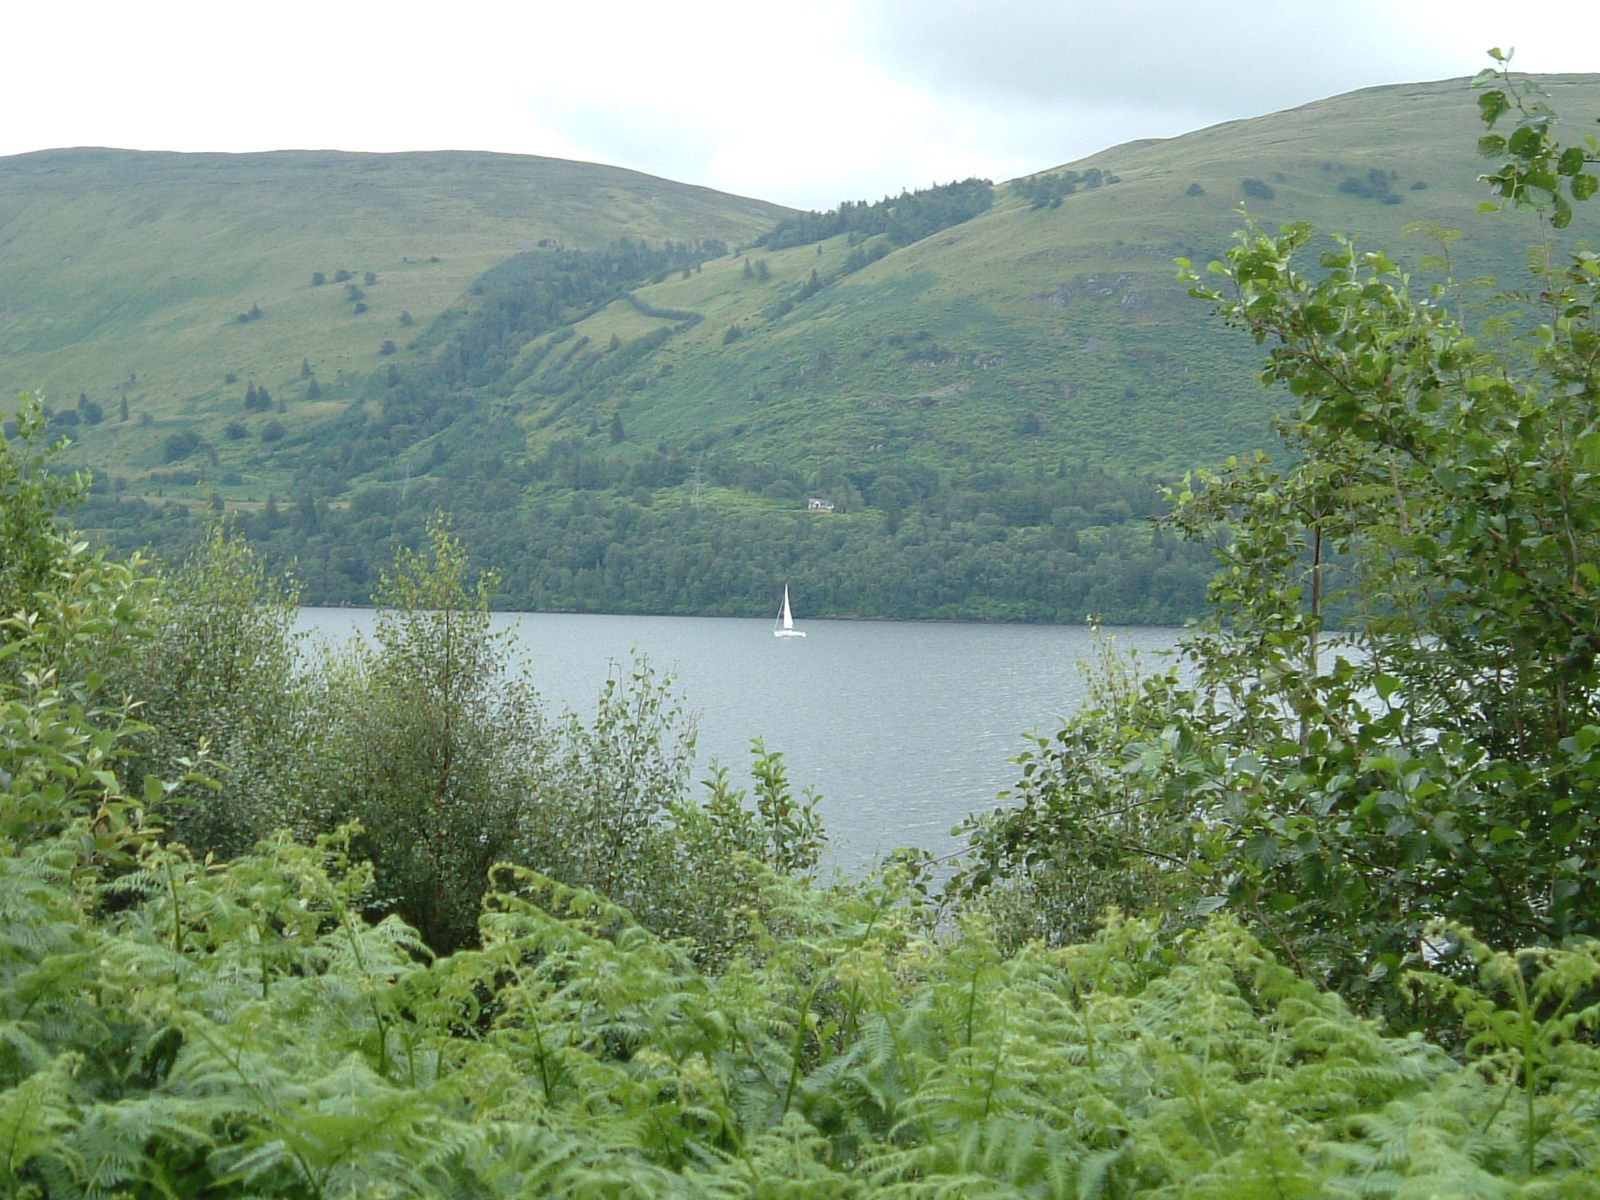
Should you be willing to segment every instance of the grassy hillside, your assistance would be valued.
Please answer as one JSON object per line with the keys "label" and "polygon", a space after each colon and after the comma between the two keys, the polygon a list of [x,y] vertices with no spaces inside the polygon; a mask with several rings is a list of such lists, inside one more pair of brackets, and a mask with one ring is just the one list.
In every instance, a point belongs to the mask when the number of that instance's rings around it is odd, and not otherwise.
{"label": "grassy hillside", "polygon": [[[1533,224],[1480,211],[1474,94],[1463,80],[1367,90],[1166,140],[1135,142],[1001,186],[937,189],[812,217],[616,170],[493,155],[140,155],[106,151],[56,152],[0,162],[0,266],[15,283],[0,314],[0,356],[10,388],[44,385],[60,408],[85,394],[105,420],[77,426],[77,461],[96,467],[113,492],[94,518],[110,537],[176,546],[194,535],[193,509],[235,507],[276,555],[297,560],[314,598],[360,600],[388,541],[416,539],[426,513],[444,508],[507,576],[507,604],[645,611],[763,611],[782,578],[807,588],[810,612],[1079,619],[1085,614],[1175,620],[1198,607],[1207,560],[1148,531],[1160,479],[1270,441],[1275,398],[1254,384],[1255,350],[1186,295],[1172,260],[1217,257],[1242,221],[1307,220],[1436,271],[1441,249],[1458,279],[1488,274],[1518,285]],[[1575,122],[1600,112],[1600,76],[1547,78],[1555,106]],[[981,201],[922,230],[921,217],[981,192]],[[252,383],[271,399],[246,405]]]}
{"label": "grassy hillside", "polygon": [[[764,285],[741,281],[737,259],[690,281],[671,280],[640,293],[658,307],[695,309],[708,319],[676,343],[640,393],[617,397],[630,429],[668,439],[688,437],[691,428],[738,440],[743,452],[852,460],[871,455],[947,463],[960,458],[1047,466],[1073,454],[1132,470],[1176,471],[1261,441],[1274,400],[1257,392],[1249,373],[1255,354],[1215,324],[1175,279],[1174,256],[1203,262],[1220,254],[1241,222],[1240,205],[1265,224],[1300,218],[1418,260],[1440,247],[1413,223],[1432,223],[1465,232],[1450,248],[1458,273],[1520,281],[1521,249],[1532,230],[1511,216],[1479,213],[1473,96],[1464,81],[1367,90],[1174,139],[1119,146],[1070,167],[1113,172],[1119,182],[1066,195],[1058,206],[1032,207],[1023,180],[1001,189],[991,212],[893,254],[817,293],[780,320],[763,320],[761,313],[816,272],[835,275],[848,251],[845,238],[764,255],[772,275]],[[1555,104],[1575,117],[1600,112],[1600,79],[1551,79]],[[596,340],[613,332],[609,314],[592,319]],[[718,344],[733,323],[746,332],[733,346]]]}
{"label": "grassy hillside", "polygon": [[[229,411],[251,379],[276,392],[310,364],[324,388],[376,370],[384,340],[402,343],[460,299],[478,276],[513,254],[542,247],[601,248],[623,237],[651,241],[749,238],[774,223],[786,209],[617,169],[551,159],[478,153],[363,154],[312,152],[224,155],[77,149],[0,158],[0,273],[7,283],[0,304],[0,388],[42,388],[70,404],[82,392],[104,405],[127,394],[133,409],[158,421],[201,420]],[[106,454],[108,464],[136,470],[138,450],[148,439]],[[349,272],[367,308],[358,313],[338,272]]]}

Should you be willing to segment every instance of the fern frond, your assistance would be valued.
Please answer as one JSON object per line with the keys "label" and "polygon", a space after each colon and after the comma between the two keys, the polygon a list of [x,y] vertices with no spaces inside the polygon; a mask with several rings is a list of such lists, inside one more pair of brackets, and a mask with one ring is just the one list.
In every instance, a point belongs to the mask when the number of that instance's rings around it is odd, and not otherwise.
{"label": "fern frond", "polygon": [[69,1095],[72,1078],[81,1060],[77,1054],[64,1053],[13,1087],[0,1092],[0,1177],[14,1194],[19,1188],[19,1180],[24,1170],[41,1159],[49,1160],[63,1170],[76,1167],[76,1155],[62,1138],[76,1123]]}

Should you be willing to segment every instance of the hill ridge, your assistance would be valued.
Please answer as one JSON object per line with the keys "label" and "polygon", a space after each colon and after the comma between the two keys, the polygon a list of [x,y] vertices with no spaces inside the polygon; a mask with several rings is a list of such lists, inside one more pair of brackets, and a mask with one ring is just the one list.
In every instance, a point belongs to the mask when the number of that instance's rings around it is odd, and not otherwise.
{"label": "hill ridge", "polygon": [[[490,152],[253,152],[362,163],[404,187],[357,186],[368,174],[336,170],[311,189],[240,187],[236,158],[211,164],[213,192],[153,185],[39,205],[0,159],[0,270],[15,284],[0,313],[0,359],[10,388],[47,381],[80,461],[105,479],[99,529],[180,547],[205,511],[221,505],[251,522],[274,505],[300,515],[254,531],[284,559],[300,558],[313,599],[360,600],[377,556],[350,546],[416,538],[422,502],[454,511],[485,562],[538,547],[538,563],[507,572],[508,604],[638,611],[744,611],[779,573],[803,581],[818,611],[862,615],[1179,618],[1197,609],[1207,562],[1150,534],[1159,480],[1269,441],[1274,398],[1255,387],[1252,348],[1214,324],[1175,278],[1172,257],[1214,258],[1226,248],[1242,204],[1265,223],[1301,218],[1421,261],[1431,247],[1402,234],[1419,217],[1467,232],[1452,250],[1461,273],[1514,276],[1520,263],[1518,222],[1479,215],[1472,92],[1460,79],[1379,86],[1169,138],[1141,139],[988,188],[986,204],[907,242],[883,224],[773,248],[759,243],[791,210],[614,168]],[[1557,106],[1573,117],[1600,111],[1600,76],[1555,76]],[[545,181],[529,190],[485,169],[465,195],[428,164],[475,162]],[[890,208],[939,207],[933,189],[885,199]],[[71,424],[73,396],[118,419]],[[271,396],[269,411],[244,407],[247,383]],[[834,506],[826,522],[805,515],[812,498]]]}

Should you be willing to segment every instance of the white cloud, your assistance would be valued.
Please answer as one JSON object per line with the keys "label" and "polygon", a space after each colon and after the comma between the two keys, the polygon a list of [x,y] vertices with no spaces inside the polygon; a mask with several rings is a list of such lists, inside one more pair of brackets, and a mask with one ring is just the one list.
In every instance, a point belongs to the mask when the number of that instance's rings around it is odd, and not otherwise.
{"label": "white cloud", "polygon": [[592,160],[811,208],[976,174],[999,179],[1050,167],[1123,140],[1180,133],[1216,121],[1272,111],[1358,87],[1474,73],[1491,43],[1517,47],[1517,66],[1534,71],[1586,70],[1600,39],[1600,5],[1571,1],[1513,10],[1472,0],[1349,0],[1337,6],[1300,0],[1151,0],[795,0],[779,7],[738,0],[607,0],[586,6],[471,0],[447,6],[344,0],[285,0],[267,8],[172,0],[147,2],[28,4],[7,16],[10,63],[0,77],[0,154],[81,143],[184,150],[466,148]]}

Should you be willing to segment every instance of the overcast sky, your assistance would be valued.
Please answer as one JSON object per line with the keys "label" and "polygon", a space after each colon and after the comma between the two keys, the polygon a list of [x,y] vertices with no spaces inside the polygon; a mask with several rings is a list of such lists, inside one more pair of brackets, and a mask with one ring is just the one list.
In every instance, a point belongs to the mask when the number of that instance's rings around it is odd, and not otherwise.
{"label": "overcast sky", "polygon": [[8,60],[0,69],[0,155],[79,144],[184,151],[479,149],[601,162],[809,209],[975,175],[1002,180],[1052,167],[1127,139],[1174,135],[1229,119],[1264,114],[1359,87],[1470,75],[1485,65],[1488,46],[1516,47],[1516,66],[1533,72],[1600,71],[1600,0],[1557,0],[1519,5],[1462,0],[625,0],[466,0],[417,6],[405,0],[282,0],[263,4],[225,0],[18,0],[3,19]]}

